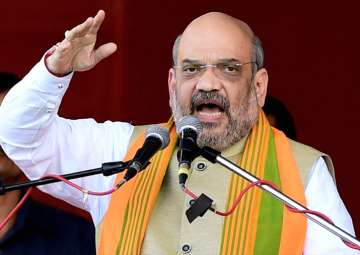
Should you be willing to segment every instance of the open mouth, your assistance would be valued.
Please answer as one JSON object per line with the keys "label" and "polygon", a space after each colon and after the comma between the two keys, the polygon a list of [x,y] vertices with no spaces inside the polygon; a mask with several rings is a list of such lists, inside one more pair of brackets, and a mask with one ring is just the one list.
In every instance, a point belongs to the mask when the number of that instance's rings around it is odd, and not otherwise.
{"label": "open mouth", "polygon": [[224,112],[224,107],[221,103],[216,100],[213,100],[209,99],[207,100],[201,100],[195,103],[195,107],[196,111],[217,112]]}
{"label": "open mouth", "polygon": [[217,100],[211,99],[207,99],[205,100],[199,100],[195,102],[194,106],[195,114],[203,121],[210,121],[208,122],[216,121],[220,118],[225,111],[225,107],[222,103]]}

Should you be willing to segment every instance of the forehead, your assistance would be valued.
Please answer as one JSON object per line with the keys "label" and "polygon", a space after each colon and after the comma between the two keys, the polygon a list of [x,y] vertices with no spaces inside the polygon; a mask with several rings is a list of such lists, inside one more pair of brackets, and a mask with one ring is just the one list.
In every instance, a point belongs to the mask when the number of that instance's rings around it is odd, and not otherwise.
{"label": "forehead", "polygon": [[208,21],[201,24],[197,24],[186,29],[182,35],[178,50],[178,61],[180,62],[185,59],[193,59],[208,62],[213,62],[220,59],[236,59],[242,62],[251,60],[251,41],[250,36],[237,25],[221,22],[214,22]]}

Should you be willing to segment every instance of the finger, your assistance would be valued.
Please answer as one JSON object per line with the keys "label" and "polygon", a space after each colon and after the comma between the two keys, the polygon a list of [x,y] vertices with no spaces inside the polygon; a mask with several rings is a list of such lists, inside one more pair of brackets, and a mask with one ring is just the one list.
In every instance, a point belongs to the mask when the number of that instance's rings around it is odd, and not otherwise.
{"label": "finger", "polygon": [[89,32],[95,34],[97,33],[105,17],[105,12],[103,10],[99,10],[97,14],[94,18],[94,21],[91,28],[90,28]]}
{"label": "finger", "polygon": [[70,41],[74,39],[82,36],[86,34],[89,30],[92,25],[93,21],[93,19],[92,17],[88,17],[86,21],[70,30],[67,34],[68,36],[65,38]]}
{"label": "finger", "polygon": [[76,38],[80,37],[84,35],[88,32],[92,25],[94,20],[92,17],[88,17],[86,21],[79,25],[75,27],[69,31],[67,33],[66,39],[70,41]]}
{"label": "finger", "polygon": [[114,43],[109,43],[102,45],[97,49],[96,49],[94,53],[95,65],[103,59],[109,56],[115,52],[117,48],[117,45]]}

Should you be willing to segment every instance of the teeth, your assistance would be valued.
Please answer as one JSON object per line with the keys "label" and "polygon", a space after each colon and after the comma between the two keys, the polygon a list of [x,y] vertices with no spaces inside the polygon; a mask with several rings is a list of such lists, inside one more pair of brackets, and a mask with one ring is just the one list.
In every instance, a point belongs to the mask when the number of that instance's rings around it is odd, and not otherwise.
{"label": "teeth", "polygon": [[213,117],[218,117],[223,113],[219,112],[204,112],[200,111],[199,114],[199,115]]}

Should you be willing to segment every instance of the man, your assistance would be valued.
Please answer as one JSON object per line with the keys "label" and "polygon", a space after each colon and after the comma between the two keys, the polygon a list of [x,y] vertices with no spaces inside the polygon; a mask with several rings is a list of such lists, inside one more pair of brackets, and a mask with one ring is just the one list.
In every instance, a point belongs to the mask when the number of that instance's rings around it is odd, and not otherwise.
{"label": "man", "polygon": [[[0,232],[0,254],[5,255],[17,255],[28,254],[45,255],[49,254],[56,255],[64,254],[68,255],[85,254],[91,255],[95,253],[95,241],[94,237],[95,231],[92,223],[83,218],[49,206],[29,198],[16,214],[9,221]],[[24,176],[19,168],[9,159],[0,147],[0,177],[4,183],[9,184],[25,180]],[[0,222],[3,222],[10,212],[20,200],[23,194],[20,190],[16,190],[0,195]],[[16,75],[10,73],[0,72],[0,105],[8,90],[19,81]]]}
{"label": "man", "polygon": [[[194,20],[176,40],[173,51],[174,65],[169,71],[168,82],[170,101],[175,123],[183,116],[191,114],[199,118],[204,127],[197,142],[201,146],[207,145],[221,151],[224,156],[238,163],[259,177],[278,183],[283,191],[315,210],[325,212],[340,226],[353,234],[352,222],[338,194],[328,168],[332,167],[328,157],[306,146],[288,141],[280,132],[271,129],[260,109],[265,100],[268,78],[267,72],[263,67],[263,53],[260,42],[245,23],[222,13],[208,13]],[[91,196],[84,200],[81,193],[61,184],[47,185],[42,188],[48,192],[90,212],[98,229],[98,254],[318,254],[356,254],[337,238],[310,222],[306,222],[303,216],[289,213],[282,205],[260,191],[255,191],[248,195],[233,214],[225,218],[210,213],[189,225],[184,214],[190,201],[177,187],[176,137],[171,119],[166,125],[170,130],[171,144],[152,159],[152,164],[110,197],[99,198]],[[57,117],[57,110],[74,71],[83,71],[91,69],[102,59],[113,53],[117,48],[113,43],[105,44],[94,50],[97,32],[104,18],[104,12],[100,11],[94,18],[88,18],[85,22],[65,33],[65,39],[52,48],[24,79],[6,97],[0,111],[0,117],[5,119],[0,128],[0,138],[2,146],[32,180],[48,172],[62,173],[97,167],[104,162],[131,159],[134,152],[142,144],[143,136],[137,136],[145,127],[133,127],[128,123],[114,122],[96,123],[92,120],[81,120],[71,121]],[[217,209],[224,211],[231,206],[236,196],[245,187],[246,182],[223,168],[211,165],[208,161],[198,157],[193,163],[194,172],[186,185],[196,193],[206,193],[215,200]],[[90,177],[75,181],[89,190],[107,190],[123,177],[119,175],[108,177]]]}

